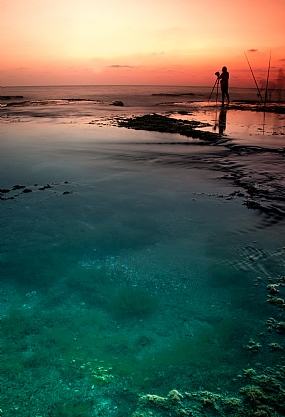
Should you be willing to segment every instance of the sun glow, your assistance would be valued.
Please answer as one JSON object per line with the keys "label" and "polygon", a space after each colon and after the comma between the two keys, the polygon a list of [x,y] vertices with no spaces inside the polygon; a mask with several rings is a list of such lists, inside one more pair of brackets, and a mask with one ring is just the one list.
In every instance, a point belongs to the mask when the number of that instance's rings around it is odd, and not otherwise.
{"label": "sun glow", "polygon": [[2,85],[20,85],[69,84],[101,84],[140,83],[191,84],[211,84],[214,72],[226,64],[231,71],[231,83],[249,83],[251,77],[243,51],[248,51],[249,58],[256,69],[257,73],[266,71],[270,49],[272,53],[272,68],[277,70],[285,61],[285,46],[283,20],[285,13],[285,2],[277,0],[266,2],[242,0],[204,0],[199,2],[195,0],[144,0],[107,0],[103,2],[98,0],[25,0],[1,0],[2,30],[1,60],[2,66]]}

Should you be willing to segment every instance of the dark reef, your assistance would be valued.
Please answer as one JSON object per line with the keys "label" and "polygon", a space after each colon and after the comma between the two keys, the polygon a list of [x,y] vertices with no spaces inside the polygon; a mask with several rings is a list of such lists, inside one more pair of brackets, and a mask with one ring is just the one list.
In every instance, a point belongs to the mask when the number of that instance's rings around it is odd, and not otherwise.
{"label": "dark reef", "polygon": [[186,121],[177,119],[154,113],[127,119],[122,119],[118,121],[118,127],[125,127],[131,129],[140,130],[153,131],[178,134],[188,137],[200,139],[200,140],[212,143],[218,143],[223,141],[222,136],[218,134],[210,132],[201,131],[195,129],[207,126],[207,124],[196,121]]}

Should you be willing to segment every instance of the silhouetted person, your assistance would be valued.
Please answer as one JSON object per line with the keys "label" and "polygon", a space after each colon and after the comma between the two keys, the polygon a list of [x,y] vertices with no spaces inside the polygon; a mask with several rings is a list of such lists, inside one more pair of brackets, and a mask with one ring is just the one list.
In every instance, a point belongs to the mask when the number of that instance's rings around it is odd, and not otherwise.
{"label": "silhouetted person", "polygon": [[222,72],[218,77],[220,81],[222,96],[222,105],[224,105],[225,96],[227,98],[227,102],[229,105],[230,101],[228,90],[228,88],[229,72],[228,72],[226,67],[225,66],[222,68]]}

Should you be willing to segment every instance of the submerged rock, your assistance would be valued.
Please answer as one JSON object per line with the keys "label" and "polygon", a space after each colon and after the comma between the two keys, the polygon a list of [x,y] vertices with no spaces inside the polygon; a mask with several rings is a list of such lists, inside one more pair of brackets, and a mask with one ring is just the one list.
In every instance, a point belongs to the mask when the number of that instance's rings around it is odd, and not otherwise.
{"label": "submerged rock", "polygon": [[139,400],[139,405],[138,410],[134,413],[132,417],[140,417],[155,416],[158,415],[154,413],[158,412],[160,416],[162,412],[166,412],[169,416],[168,412],[173,412],[177,415],[187,415],[186,410],[181,409],[181,400],[184,396],[177,391],[178,390],[173,390],[168,393],[167,397],[161,397],[157,395],[153,395],[149,394],[141,396]]}
{"label": "submerged rock", "polygon": [[219,394],[208,391],[188,392],[181,393],[176,390],[171,390],[166,397],[162,397],[149,394],[140,396],[137,409],[131,417],[150,417],[193,416],[197,417],[208,416],[247,417],[261,416],[276,417],[283,414],[285,410],[284,367],[275,370],[272,368],[266,368],[267,373],[259,374],[253,369],[244,370],[244,377],[247,383],[238,390],[236,396],[230,396],[220,393]]}
{"label": "submerged rock", "polygon": [[13,190],[18,190],[26,188],[26,186],[24,185],[17,185],[19,184],[13,186]]}

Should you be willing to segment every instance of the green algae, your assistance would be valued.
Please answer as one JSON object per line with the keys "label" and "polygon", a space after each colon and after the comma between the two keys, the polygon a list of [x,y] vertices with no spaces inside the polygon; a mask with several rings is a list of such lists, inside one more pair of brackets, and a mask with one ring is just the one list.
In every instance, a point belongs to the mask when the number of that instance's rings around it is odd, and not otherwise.
{"label": "green algae", "polygon": [[[65,280],[66,283],[72,292],[83,302],[92,307],[101,307],[107,303],[107,300],[113,292],[113,282],[114,276],[104,268],[99,268],[91,266],[85,267],[81,265],[78,265],[74,268],[70,269],[67,274]],[[116,279],[120,279],[117,274]]]}
{"label": "green algae", "polygon": [[67,250],[63,250],[59,247],[53,248],[48,246],[34,246],[30,247],[30,242],[26,246],[17,248],[17,253],[15,249],[11,250],[11,254],[4,259],[2,263],[2,280],[9,282],[14,282],[25,291],[39,289],[48,288],[63,277],[66,272],[67,268],[75,265],[76,259],[73,254]]}
{"label": "green algae", "polygon": [[67,403],[59,404],[54,404],[51,408],[51,413],[49,414],[53,417],[62,417],[60,416],[69,417],[88,417],[93,415],[92,410],[94,403],[95,402],[91,400],[87,401],[82,401],[74,400],[70,402],[66,404]]}
{"label": "green algae", "polygon": [[158,306],[158,301],[150,293],[143,289],[138,287],[126,287],[119,290],[119,291],[110,302],[110,310],[116,319],[124,319],[143,318],[147,317],[151,315],[157,310]]}

